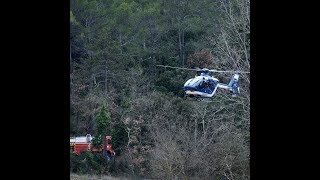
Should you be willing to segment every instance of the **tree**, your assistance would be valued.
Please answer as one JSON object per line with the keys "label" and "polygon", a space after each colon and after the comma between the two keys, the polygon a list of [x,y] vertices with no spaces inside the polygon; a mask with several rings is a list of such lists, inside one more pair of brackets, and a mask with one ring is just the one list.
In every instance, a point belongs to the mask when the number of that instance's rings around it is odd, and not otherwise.
{"label": "tree", "polygon": [[[107,110],[105,105],[103,105],[99,113],[96,118],[96,130],[97,130],[93,141],[95,146],[100,147],[98,146],[103,144],[103,146],[106,147],[106,140],[105,136],[106,136],[108,132],[111,133],[110,125],[111,123],[111,118],[110,114]],[[105,153],[106,148],[104,148],[104,155]]]}

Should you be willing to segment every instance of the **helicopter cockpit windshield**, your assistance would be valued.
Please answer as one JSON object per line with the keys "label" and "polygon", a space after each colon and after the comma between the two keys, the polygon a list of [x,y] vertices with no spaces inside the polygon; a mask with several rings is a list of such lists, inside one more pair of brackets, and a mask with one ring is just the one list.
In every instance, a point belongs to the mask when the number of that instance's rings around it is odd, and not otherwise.
{"label": "helicopter cockpit windshield", "polygon": [[201,83],[202,85],[203,78],[199,77],[198,77],[191,79],[186,82],[184,86],[186,90],[190,89],[194,89],[198,88]]}
{"label": "helicopter cockpit windshield", "polygon": [[187,84],[186,85],[194,87],[196,87],[200,84],[202,80],[198,78],[195,78],[193,79]]}

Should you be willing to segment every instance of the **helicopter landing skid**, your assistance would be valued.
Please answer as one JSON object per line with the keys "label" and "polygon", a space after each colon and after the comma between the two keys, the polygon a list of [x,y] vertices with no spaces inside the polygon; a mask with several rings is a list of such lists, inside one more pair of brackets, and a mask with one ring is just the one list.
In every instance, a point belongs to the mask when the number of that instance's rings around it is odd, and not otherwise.
{"label": "helicopter landing skid", "polygon": [[209,98],[195,97],[189,97],[187,96],[183,98],[186,100],[191,101],[206,102],[214,102]]}

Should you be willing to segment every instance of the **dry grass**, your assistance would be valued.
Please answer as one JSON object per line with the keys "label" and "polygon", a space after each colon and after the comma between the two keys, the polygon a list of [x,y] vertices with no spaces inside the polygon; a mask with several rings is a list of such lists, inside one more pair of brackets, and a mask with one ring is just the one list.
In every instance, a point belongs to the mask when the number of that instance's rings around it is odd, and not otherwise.
{"label": "dry grass", "polygon": [[129,180],[129,179],[122,177],[113,177],[105,175],[82,175],[74,174],[70,174],[70,180]]}

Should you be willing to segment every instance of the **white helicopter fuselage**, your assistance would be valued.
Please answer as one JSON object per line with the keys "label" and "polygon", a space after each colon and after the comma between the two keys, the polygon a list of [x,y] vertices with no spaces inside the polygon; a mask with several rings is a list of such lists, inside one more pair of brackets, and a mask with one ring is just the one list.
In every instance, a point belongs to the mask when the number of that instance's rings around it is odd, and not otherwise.
{"label": "white helicopter fuselage", "polygon": [[235,94],[239,93],[239,89],[238,84],[235,88],[234,85],[236,81],[236,84],[240,76],[236,73],[231,79],[229,83],[230,84],[226,84],[220,83],[218,79],[211,76],[204,74],[200,74],[202,75],[197,76],[194,78],[188,80],[184,85],[186,96],[193,97],[212,98],[215,93],[218,87],[219,88],[228,90],[234,93]]}
{"label": "white helicopter fuselage", "polygon": [[[212,77],[208,75],[199,75],[201,76],[197,76],[194,78],[190,79],[184,84],[185,92],[187,96],[199,97],[203,97],[208,98],[212,97],[215,93],[217,89],[219,82],[220,81],[216,78]],[[207,83],[207,85],[203,85],[203,83]]]}
{"label": "white helicopter fuselage", "polygon": [[[197,71],[198,75],[193,78],[188,80],[184,85],[184,87],[185,95],[190,97],[211,98],[215,93],[218,87],[219,88],[228,90],[231,92],[232,96],[235,96],[240,93],[239,82],[239,74],[237,74],[241,71],[230,71],[218,70],[204,68],[200,69],[200,68],[195,69],[176,67],[161,65],[156,65],[158,66],[168,68],[187,70]],[[220,83],[218,79],[213,77],[208,74],[213,72],[224,73],[235,73],[230,80],[229,84]],[[251,73],[249,72],[242,71],[240,72],[243,73]],[[200,75],[198,74],[201,73]]]}

